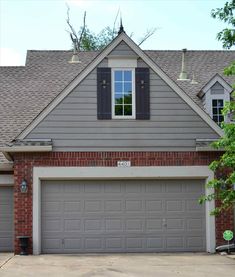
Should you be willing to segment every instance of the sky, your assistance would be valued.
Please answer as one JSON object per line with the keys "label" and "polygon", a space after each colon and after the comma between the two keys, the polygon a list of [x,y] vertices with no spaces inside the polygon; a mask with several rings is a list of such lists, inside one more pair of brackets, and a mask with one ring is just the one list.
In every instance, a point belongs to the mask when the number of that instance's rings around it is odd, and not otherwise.
{"label": "sky", "polygon": [[82,24],[84,11],[87,11],[86,23],[90,30],[99,33],[104,27],[113,25],[117,13],[120,8],[122,19],[125,31],[129,35],[133,33],[132,39],[137,42],[149,28],[157,28],[154,35],[141,45],[141,49],[174,50],[178,50],[184,48],[191,50],[199,50],[203,49],[214,50],[222,50],[222,43],[216,40],[216,34],[226,26],[220,21],[211,17],[211,10],[215,8],[223,7],[226,0],[120,0],[118,1],[112,0],[15,0],[0,0],[0,66],[8,66],[25,65],[26,50],[66,50],[71,49],[71,42],[67,31],[66,18],[67,9],[66,4],[70,6],[70,17],[72,25],[78,30]]}

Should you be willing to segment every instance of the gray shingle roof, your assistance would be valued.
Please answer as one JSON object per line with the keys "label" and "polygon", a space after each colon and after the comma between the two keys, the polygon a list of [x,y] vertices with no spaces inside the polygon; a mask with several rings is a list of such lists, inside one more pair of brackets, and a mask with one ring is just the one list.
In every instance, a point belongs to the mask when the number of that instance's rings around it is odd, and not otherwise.
{"label": "gray shingle roof", "polygon": [[[82,52],[78,55],[82,63],[74,64],[68,63],[72,56],[72,51],[38,51],[32,50],[27,52],[26,67],[0,67],[0,145],[12,140],[66,87],[98,54],[100,52]],[[235,51],[187,51],[186,56],[186,69],[191,80],[193,72],[198,84],[194,85],[184,81],[177,81],[181,67],[181,51],[145,51],[146,54],[162,68],[165,73],[175,81],[199,106],[201,102],[197,95],[201,88],[217,73],[221,74],[226,81],[231,84],[235,81],[234,78],[223,76],[223,68],[229,65],[235,58]],[[0,162],[6,161],[0,153]]]}

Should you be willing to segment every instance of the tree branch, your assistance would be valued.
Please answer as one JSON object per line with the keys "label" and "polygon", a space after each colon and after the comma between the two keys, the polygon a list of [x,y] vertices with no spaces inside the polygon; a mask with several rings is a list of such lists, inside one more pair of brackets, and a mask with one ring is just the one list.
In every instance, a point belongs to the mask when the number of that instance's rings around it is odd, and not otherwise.
{"label": "tree branch", "polygon": [[79,40],[78,41],[79,51],[80,49],[80,47],[83,36],[86,28],[86,11],[84,12],[83,21],[83,25]]}
{"label": "tree branch", "polygon": [[67,17],[66,21],[71,31],[69,31],[70,35],[70,37],[72,41],[74,47],[74,51],[79,51],[79,46],[78,42],[79,42],[77,35],[73,27],[70,22],[70,8],[68,4],[66,4],[67,8]]}
{"label": "tree branch", "polygon": [[150,37],[156,32],[157,28],[154,28],[147,30],[146,33],[139,43],[138,46],[140,46],[142,44]]}

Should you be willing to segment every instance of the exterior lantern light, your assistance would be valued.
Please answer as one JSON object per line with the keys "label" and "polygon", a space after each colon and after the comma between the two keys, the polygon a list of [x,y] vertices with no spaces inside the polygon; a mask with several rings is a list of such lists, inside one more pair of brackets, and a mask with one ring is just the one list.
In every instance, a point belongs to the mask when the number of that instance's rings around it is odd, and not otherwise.
{"label": "exterior lantern light", "polygon": [[24,179],[23,179],[20,185],[20,189],[21,193],[27,193],[28,189],[27,181]]}

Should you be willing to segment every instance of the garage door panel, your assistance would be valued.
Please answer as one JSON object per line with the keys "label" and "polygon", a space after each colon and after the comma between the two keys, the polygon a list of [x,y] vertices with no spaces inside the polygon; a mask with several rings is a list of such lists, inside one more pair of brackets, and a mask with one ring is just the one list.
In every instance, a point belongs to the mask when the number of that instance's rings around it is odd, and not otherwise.
{"label": "garage door panel", "polygon": [[[100,181],[42,181],[42,249],[44,253],[71,253],[114,252],[156,252],[179,251],[205,251],[205,207],[198,204],[198,200],[204,187],[203,180],[130,180]],[[60,188],[50,190],[49,194],[45,193],[51,185]],[[54,240],[53,244],[47,245],[49,240]],[[56,192],[57,199],[56,201],[52,191]],[[195,186],[201,186],[199,191]]]}
{"label": "garage door panel", "polygon": [[128,212],[138,212],[142,211],[142,201],[140,200],[126,200],[125,203],[125,211]]}
{"label": "garage door panel", "polygon": [[103,242],[102,244],[103,239],[101,238],[94,237],[92,238],[85,238],[85,249],[87,249],[89,251],[99,251],[103,252],[102,251]]}
{"label": "garage door panel", "polygon": [[114,181],[115,182],[109,183],[111,184],[104,183],[104,192],[107,194],[112,193],[110,194],[115,193],[117,193],[115,194],[121,193],[121,184]]}
{"label": "garage door panel", "polygon": [[162,236],[158,236],[160,237],[150,237],[146,239],[146,243],[147,243],[146,247],[150,249],[154,249],[156,251],[158,250],[159,251],[164,249],[163,241]]}
{"label": "garage door panel", "polygon": [[156,186],[156,182],[152,181],[149,181],[145,183],[145,191],[148,193],[162,193],[163,191],[163,185],[161,184],[157,184]]}
{"label": "garage door panel", "polygon": [[103,205],[101,204],[103,204],[101,200],[86,200],[85,202],[85,206],[84,208],[85,212],[96,212],[98,213],[104,209],[102,209]]}
{"label": "garage door panel", "polygon": [[74,250],[81,249],[82,247],[82,240],[78,238],[74,237],[76,238],[70,238],[64,239],[64,249],[69,250]]}
{"label": "garage door panel", "polygon": [[1,186],[0,189],[0,252],[11,251],[13,251],[13,236],[14,232],[13,219],[13,187],[3,186]]}
{"label": "garage door panel", "polygon": [[124,245],[123,244],[123,238],[117,237],[111,237],[109,238],[105,238],[105,249],[107,249],[112,252],[119,251],[117,250],[121,251],[122,250]]}
{"label": "garage door panel", "polygon": [[62,212],[62,203],[57,201],[52,201],[42,202],[42,211],[44,212],[48,212],[49,214],[60,213]]}
{"label": "garage door panel", "polygon": [[196,249],[200,249],[202,248],[204,244],[204,240],[200,237],[196,236],[195,237],[191,236],[192,237],[187,238],[187,247],[190,248]]}
{"label": "garage door panel", "polygon": [[113,231],[117,232],[118,231],[122,231],[123,229],[123,223],[122,219],[118,219],[110,218],[109,219],[105,219],[105,231],[108,232]]}
{"label": "garage door panel", "polygon": [[139,232],[143,232],[144,230],[144,219],[140,219],[139,218],[135,219],[128,219],[126,220],[126,224],[125,228],[127,232],[130,231]]}
{"label": "garage door panel", "polygon": [[184,206],[184,201],[183,201],[179,199],[175,199],[173,200],[166,200],[166,211],[169,212],[183,212]]}
{"label": "garage door panel", "polygon": [[177,249],[183,249],[184,247],[184,241],[183,237],[180,236],[180,237],[173,236],[171,237],[172,236],[166,238],[166,245],[167,249],[172,249],[170,250]]}
{"label": "garage door panel", "polygon": [[[199,205],[198,204],[198,198],[196,199],[190,199],[186,200],[186,206],[187,210],[188,210],[195,213],[196,212],[202,212],[201,206]],[[199,195],[199,196],[203,194],[203,193]]]}
{"label": "garage door panel", "polygon": [[163,201],[161,200],[157,200],[154,199],[150,200],[146,200],[145,203],[146,211],[151,212],[162,212],[163,208]]}
{"label": "garage door panel", "polygon": [[123,201],[121,200],[105,200],[104,203],[104,210],[107,212],[118,212],[122,211],[123,203],[122,205]]}
{"label": "garage door panel", "polygon": [[71,232],[76,231],[74,232],[78,231],[81,231],[81,220],[79,219],[65,219],[64,222],[64,229],[65,233],[67,231]]}
{"label": "garage door panel", "polygon": [[188,218],[190,219],[186,219],[186,224],[187,230],[193,231],[194,230],[203,230],[204,228],[204,223],[202,219],[203,218]]}

